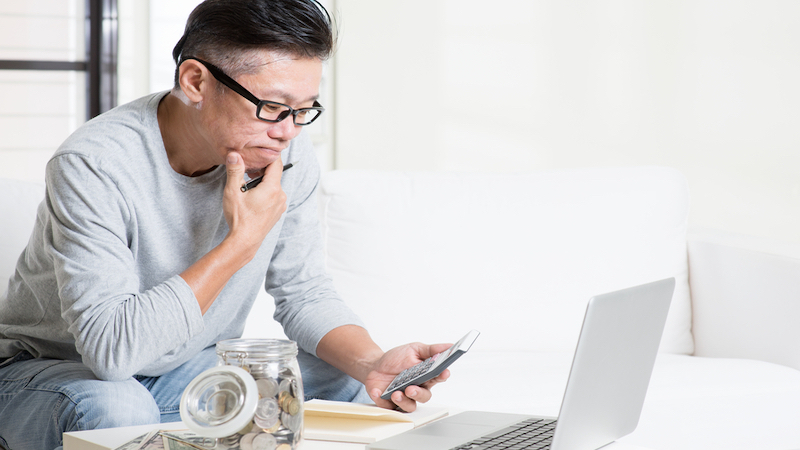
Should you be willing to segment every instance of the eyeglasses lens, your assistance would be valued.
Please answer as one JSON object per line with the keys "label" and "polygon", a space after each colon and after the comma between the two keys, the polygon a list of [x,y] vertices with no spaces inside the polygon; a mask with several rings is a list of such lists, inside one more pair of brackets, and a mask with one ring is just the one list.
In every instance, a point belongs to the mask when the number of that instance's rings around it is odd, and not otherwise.
{"label": "eyeglasses lens", "polygon": [[[281,121],[291,114],[291,110],[284,105],[267,102],[263,102],[258,112],[258,116],[260,119],[272,121]],[[300,109],[302,110],[297,110],[294,121],[298,125],[305,125],[314,121],[321,111],[310,109]]]}

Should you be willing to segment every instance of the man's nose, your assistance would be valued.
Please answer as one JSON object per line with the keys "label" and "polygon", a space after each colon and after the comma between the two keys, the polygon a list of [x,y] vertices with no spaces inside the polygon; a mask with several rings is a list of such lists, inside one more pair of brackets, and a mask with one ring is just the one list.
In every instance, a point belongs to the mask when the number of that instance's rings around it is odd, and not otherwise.
{"label": "man's nose", "polygon": [[280,122],[274,124],[269,128],[268,133],[269,136],[274,139],[286,140],[290,140],[297,136],[300,132],[301,127],[294,125],[293,117],[291,115]]}

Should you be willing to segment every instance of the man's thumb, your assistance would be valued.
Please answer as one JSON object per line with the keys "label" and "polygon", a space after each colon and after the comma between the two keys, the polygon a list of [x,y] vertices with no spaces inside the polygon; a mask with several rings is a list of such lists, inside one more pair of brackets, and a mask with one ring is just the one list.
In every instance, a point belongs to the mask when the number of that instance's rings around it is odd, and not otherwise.
{"label": "man's thumb", "polygon": [[226,167],[228,175],[228,178],[237,181],[243,178],[244,168],[239,154],[235,152],[230,152],[232,153],[228,153],[226,160]]}

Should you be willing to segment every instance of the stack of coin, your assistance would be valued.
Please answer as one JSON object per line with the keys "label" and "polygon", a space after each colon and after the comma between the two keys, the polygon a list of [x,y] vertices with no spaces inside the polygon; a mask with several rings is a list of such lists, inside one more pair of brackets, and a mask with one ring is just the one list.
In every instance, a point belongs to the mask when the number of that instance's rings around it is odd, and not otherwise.
{"label": "stack of coin", "polygon": [[302,399],[298,395],[301,391],[298,387],[298,381],[296,377],[291,371],[283,370],[275,377],[271,377],[265,366],[252,365],[249,371],[256,381],[259,394],[259,399],[253,419],[250,424],[234,436],[239,442],[224,442],[225,448],[235,448],[237,444],[241,450],[293,450],[299,445],[302,434],[303,416],[303,406]]}
{"label": "stack of coin", "polygon": [[[255,381],[258,397],[254,412],[247,425],[230,438],[218,438],[216,450],[294,450],[301,444],[303,437],[303,388],[300,371],[297,362],[297,343],[287,340],[259,339],[231,339],[218,342],[216,352],[221,364],[239,367],[246,371]],[[220,403],[212,406],[222,410],[230,405]],[[252,396],[248,400],[248,408],[252,403]]]}
{"label": "stack of coin", "polygon": [[258,402],[254,417],[254,421],[255,425],[262,429],[266,430],[271,429],[279,422],[280,410],[278,403],[273,396],[270,398],[261,398]]}
{"label": "stack of coin", "polygon": [[291,431],[287,429],[282,429],[277,432],[273,434],[279,444],[278,446],[278,450],[287,450],[294,449],[296,445],[300,442],[296,441],[297,435]]}
{"label": "stack of coin", "polygon": [[282,425],[293,432],[300,432],[303,424],[303,418],[301,414],[292,415],[286,412],[282,412],[280,418]]}
{"label": "stack of coin", "polygon": [[256,433],[249,433],[241,437],[239,444],[240,450],[276,450],[278,447],[278,443],[275,437],[268,433],[262,432]]}
{"label": "stack of coin", "polygon": [[238,435],[235,435],[224,438],[220,438],[218,439],[214,448],[221,449],[231,449],[235,448],[240,445],[240,440]]}
{"label": "stack of coin", "polygon": [[296,398],[287,392],[281,392],[278,398],[278,403],[283,411],[293,416],[295,416],[300,412],[301,408],[301,402]]}

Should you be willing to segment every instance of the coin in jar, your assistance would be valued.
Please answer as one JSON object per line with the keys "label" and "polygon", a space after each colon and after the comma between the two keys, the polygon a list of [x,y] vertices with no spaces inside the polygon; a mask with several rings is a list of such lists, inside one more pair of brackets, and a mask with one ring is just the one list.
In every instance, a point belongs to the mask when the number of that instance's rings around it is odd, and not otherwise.
{"label": "coin in jar", "polygon": [[275,450],[278,446],[277,441],[273,435],[266,433],[261,433],[254,437],[252,444],[253,450]]}
{"label": "coin in jar", "polygon": [[283,410],[284,406],[289,399],[294,398],[287,392],[281,392],[278,397],[278,401],[279,405]]}
{"label": "coin in jar", "polygon": [[299,400],[293,397],[287,393],[281,393],[279,400],[279,404],[282,410],[292,415],[296,415],[300,412],[302,404]]}
{"label": "coin in jar", "polygon": [[269,433],[273,434],[277,432],[281,429],[281,424],[280,420],[276,420],[273,426],[268,428],[263,428],[263,431]]}
{"label": "coin in jar", "polygon": [[259,394],[261,398],[268,398],[277,397],[279,390],[279,385],[274,379],[270,378],[261,378],[256,380],[256,385],[257,385]]}
{"label": "coin in jar", "polygon": [[243,436],[240,440],[239,445],[242,450],[253,450],[253,447],[252,443],[254,439],[258,434],[257,432],[252,432]]}
{"label": "coin in jar", "polygon": [[293,396],[297,396],[294,387],[294,378],[285,378],[280,381],[279,390],[281,393],[286,392]]}
{"label": "coin in jar", "polygon": [[279,416],[276,416],[272,418],[262,419],[255,416],[254,421],[255,425],[265,431],[269,431],[280,425]]}
{"label": "coin in jar", "polygon": [[223,448],[231,448],[235,447],[239,444],[241,435],[235,434],[224,438],[218,438],[216,443],[216,447]]}
{"label": "coin in jar", "polygon": [[280,442],[293,442],[296,436],[294,432],[286,428],[281,428],[281,429],[271,434]]}
{"label": "coin in jar", "polygon": [[255,425],[263,429],[267,429],[273,427],[279,420],[280,409],[277,401],[273,398],[263,398],[258,401],[253,418]]}
{"label": "coin in jar", "polygon": [[280,413],[280,409],[277,401],[273,398],[263,398],[258,401],[257,406],[255,412],[255,417],[263,419],[270,419],[276,417]]}
{"label": "coin in jar", "polygon": [[297,415],[292,415],[285,412],[281,414],[281,422],[283,426],[292,431],[296,432],[300,430],[302,426],[303,416],[299,414]]}
{"label": "coin in jar", "polygon": [[249,369],[249,371],[254,377],[259,376],[264,376],[266,373],[267,369],[267,365],[253,362],[248,365]]}

